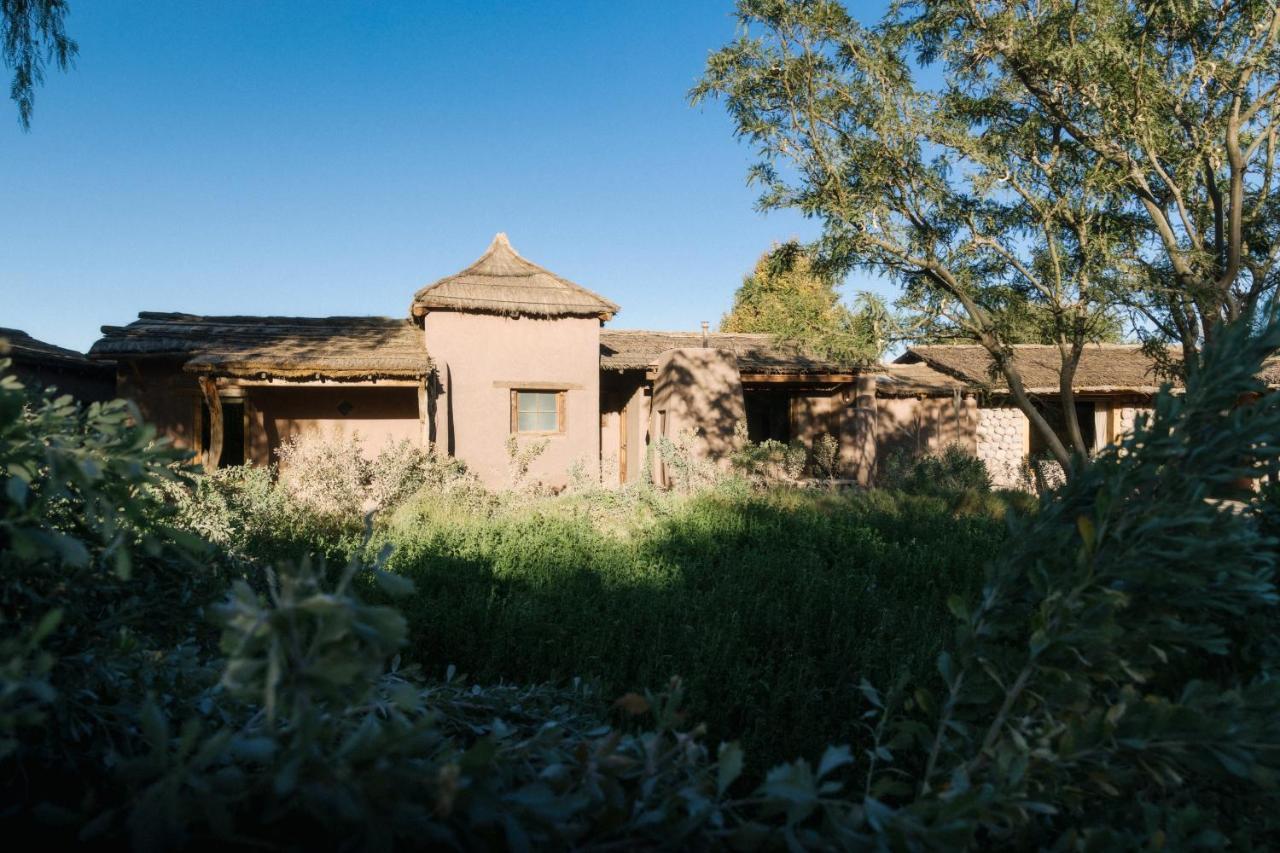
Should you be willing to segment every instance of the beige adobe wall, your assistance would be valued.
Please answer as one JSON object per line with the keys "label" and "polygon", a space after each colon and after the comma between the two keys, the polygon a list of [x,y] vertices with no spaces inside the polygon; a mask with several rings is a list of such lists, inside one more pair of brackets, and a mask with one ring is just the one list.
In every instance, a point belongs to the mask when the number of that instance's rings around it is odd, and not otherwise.
{"label": "beige adobe wall", "polygon": [[[548,437],[548,448],[530,468],[530,478],[558,488],[567,484],[569,467],[580,460],[589,476],[598,476],[600,451],[599,351],[599,320],[595,318],[517,318],[432,310],[424,319],[426,347],[439,372],[444,391],[437,402],[437,442],[469,465],[489,487],[500,488],[509,484],[505,443],[510,433],[511,389],[533,386],[532,390],[565,390],[564,432]],[[522,436],[522,444],[536,439]]]}
{"label": "beige adobe wall", "polygon": [[1013,406],[982,407],[978,410],[977,455],[985,464],[991,476],[993,485],[999,488],[1021,488],[1025,483],[1024,471],[1030,446],[1030,422],[1021,410]]}
{"label": "beige adobe wall", "polygon": [[169,438],[179,448],[194,450],[199,439],[197,421],[200,392],[195,379],[183,371],[180,362],[167,360],[119,362],[117,374],[117,392],[120,397],[133,401],[139,408],[144,421],[157,429],[159,435]]}
{"label": "beige adobe wall", "polygon": [[[659,358],[650,407],[650,434],[655,441],[661,436],[676,440],[684,430],[693,430],[697,436],[693,446],[698,457],[727,464],[729,455],[737,448],[735,432],[738,422],[745,423],[745,408],[741,382],[735,355],[731,352],[709,348],[681,348],[666,351]],[[659,483],[663,480],[659,471]]]}
{"label": "beige adobe wall", "polygon": [[791,417],[791,439],[801,442],[812,454],[819,439],[825,434],[834,437],[838,442],[839,477],[867,483],[874,467],[875,449],[874,437],[876,401],[874,397],[873,377],[865,377],[856,382],[844,383],[820,392],[799,390],[792,396]]}
{"label": "beige adobe wall", "polygon": [[843,410],[848,404],[849,393],[846,385],[836,389],[819,392],[799,389],[791,397],[791,436],[793,441],[799,441],[811,452],[819,438],[826,433],[840,439],[843,431]]}
{"label": "beige adobe wall", "polygon": [[245,389],[247,461],[262,465],[278,461],[276,451],[281,443],[292,437],[306,435],[334,436],[355,434],[360,437],[363,455],[371,459],[390,443],[406,439],[420,445],[422,431],[419,419],[416,389],[405,387],[372,388],[368,387],[314,386],[253,387]]}
{"label": "beige adobe wall", "polygon": [[919,455],[939,452],[949,445],[958,444],[971,453],[977,452],[978,439],[979,411],[976,400],[971,396],[963,396],[958,400],[952,395],[932,397],[881,397],[877,399],[876,424],[876,455],[882,459],[895,452]]}

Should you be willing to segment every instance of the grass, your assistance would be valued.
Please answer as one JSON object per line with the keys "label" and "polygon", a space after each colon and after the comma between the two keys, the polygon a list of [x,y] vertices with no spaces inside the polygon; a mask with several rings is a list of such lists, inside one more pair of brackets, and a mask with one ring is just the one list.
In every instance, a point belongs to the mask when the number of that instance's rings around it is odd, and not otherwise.
{"label": "grass", "polygon": [[957,515],[954,502],[878,492],[841,495],[790,490],[753,495],[708,494],[676,501],[636,526],[602,524],[588,501],[554,500],[478,512],[429,498],[405,506],[383,524],[379,539],[396,545],[389,567],[417,582],[416,595],[398,604],[410,622],[411,657],[435,670],[450,662],[479,680],[562,681],[578,676],[597,682],[607,696],[664,685],[674,674],[685,679],[690,714],[707,722],[713,741],[731,733],[742,741],[755,768],[805,755],[812,758],[824,743],[861,741],[860,716],[866,707],[857,687],[864,678],[882,688],[907,675],[929,677],[935,656],[952,632],[947,597],[974,595],[981,585],[982,566],[1005,537],[999,502],[979,501],[976,509]]}

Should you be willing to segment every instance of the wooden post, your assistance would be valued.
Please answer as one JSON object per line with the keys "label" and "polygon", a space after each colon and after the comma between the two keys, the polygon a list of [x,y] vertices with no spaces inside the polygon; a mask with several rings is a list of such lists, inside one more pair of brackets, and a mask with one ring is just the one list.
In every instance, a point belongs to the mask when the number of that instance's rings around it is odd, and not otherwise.
{"label": "wooden post", "polygon": [[426,378],[427,406],[427,436],[428,446],[434,448],[437,441],[437,403],[440,387],[438,374],[434,372]]}
{"label": "wooden post", "polygon": [[429,447],[430,443],[429,432],[429,418],[428,409],[429,387],[430,377],[422,377],[419,382],[417,390],[418,412],[420,423],[420,442],[424,448]]}
{"label": "wooden post", "polygon": [[200,387],[209,411],[210,431],[210,437],[209,446],[205,449],[203,465],[207,473],[216,470],[221,457],[223,445],[223,413],[221,400],[215,378],[207,376],[199,378]]}
{"label": "wooden post", "polygon": [[872,483],[876,464],[877,440],[876,430],[878,413],[876,381],[874,375],[860,374],[856,380],[854,390],[854,403],[852,410],[851,434],[853,447],[853,476],[860,485],[867,486]]}

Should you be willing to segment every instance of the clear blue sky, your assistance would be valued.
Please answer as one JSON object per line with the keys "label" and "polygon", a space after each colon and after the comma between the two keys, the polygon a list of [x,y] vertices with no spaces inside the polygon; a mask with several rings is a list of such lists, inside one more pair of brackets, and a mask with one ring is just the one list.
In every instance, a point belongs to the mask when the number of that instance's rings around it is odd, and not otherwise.
{"label": "clear blue sky", "polygon": [[[741,278],[773,241],[816,236],[817,224],[790,213],[759,215],[744,180],[752,153],[733,138],[729,120],[716,104],[693,110],[685,99],[708,53],[733,36],[732,0],[469,2],[72,0],[69,30],[82,52],[71,74],[52,73],[38,94],[32,130],[22,133],[11,101],[0,107],[0,326],[14,326],[61,345],[87,349],[103,324],[124,324],[141,310],[302,315],[363,314],[404,315],[413,290],[472,262],[500,229],[525,256],[617,301],[623,309],[611,327],[694,329],[703,318],[717,323]],[[849,282],[847,296],[866,284]]]}

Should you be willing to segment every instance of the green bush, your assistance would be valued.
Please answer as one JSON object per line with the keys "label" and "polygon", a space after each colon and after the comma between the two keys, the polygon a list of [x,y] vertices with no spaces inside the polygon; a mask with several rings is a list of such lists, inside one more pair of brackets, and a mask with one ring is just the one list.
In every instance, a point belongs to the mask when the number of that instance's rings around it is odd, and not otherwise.
{"label": "green bush", "polygon": [[449,661],[480,680],[565,681],[577,675],[595,680],[606,695],[664,683],[674,674],[684,677],[691,713],[708,722],[712,738],[742,737],[756,769],[818,751],[824,744],[857,736],[858,716],[831,710],[858,705],[860,678],[882,683],[926,671],[951,632],[947,596],[972,597],[981,583],[981,567],[1003,540],[1004,524],[982,515],[956,519],[941,500],[882,494],[849,494],[782,490],[761,494],[704,494],[691,499],[668,499],[666,512],[621,535],[605,531],[587,514],[557,512],[557,501],[525,504],[480,517],[431,498],[402,508],[379,534],[378,543],[394,546],[388,568],[414,580],[421,593],[400,605],[410,623],[410,656],[421,661]]}
{"label": "green bush", "polygon": [[[938,657],[938,669],[947,687],[938,695],[925,687],[896,694],[902,713],[881,729],[886,748],[869,789],[877,797],[905,803],[887,822],[920,839],[949,837],[952,844],[1030,849],[1271,849],[1280,839],[1280,820],[1275,809],[1280,768],[1280,601],[1275,581],[1279,559],[1275,505],[1237,484],[1280,471],[1280,398],[1257,379],[1264,359],[1280,345],[1280,327],[1275,322],[1255,337],[1245,321],[1220,330],[1200,361],[1189,363],[1186,393],[1157,395],[1153,417],[1046,497],[1035,515],[1018,517],[975,606],[958,598],[951,603],[960,622],[953,647]],[[1250,392],[1264,396],[1251,406],[1239,403]]]}
{"label": "green bush", "polygon": [[948,444],[941,452],[915,456],[902,451],[894,452],[881,462],[877,474],[877,482],[881,487],[918,495],[950,496],[961,495],[967,492],[990,492],[991,479],[984,463],[959,444]]}
{"label": "green bush", "polygon": [[119,761],[121,744],[136,725],[148,692],[164,708],[215,674],[198,652],[213,640],[204,609],[221,595],[232,577],[203,542],[174,528],[164,494],[188,474],[180,464],[186,455],[156,444],[153,429],[133,425],[141,419],[136,409],[122,401],[81,407],[69,397],[30,397],[11,375],[0,376],[0,627],[0,797],[7,815],[79,813],[88,803],[113,801],[115,781],[104,771]]}
{"label": "green bush", "polygon": [[192,482],[172,485],[167,491],[177,511],[176,522],[232,555],[263,564],[308,555],[344,562],[363,542],[364,518],[358,514],[317,513],[308,505],[296,499],[289,483],[277,479],[274,467],[245,465],[222,469],[197,477]]}
{"label": "green bush", "polygon": [[[573,643],[594,617],[608,654],[627,660],[699,649],[698,668],[754,664],[729,675],[699,670],[723,707],[773,715],[774,735],[786,737],[786,706],[750,705],[761,695],[823,692],[826,721],[845,719],[859,749],[836,745],[769,769],[754,787],[743,776],[744,754],[736,742],[721,743],[712,762],[703,733],[679,707],[683,688],[622,694],[607,716],[589,690],[471,686],[453,677],[424,681],[399,661],[426,600],[403,575],[352,563],[334,582],[307,560],[239,578],[216,607],[211,594],[233,576],[206,545],[171,528],[163,490],[183,475],[178,454],[157,444],[126,403],[80,409],[67,398],[28,401],[12,378],[0,378],[0,824],[10,837],[139,849],[234,848],[691,849],[1274,849],[1280,832],[1275,806],[1280,765],[1280,607],[1275,503],[1237,486],[1280,469],[1280,394],[1241,407],[1266,356],[1280,346],[1280,326],[1253,338],[1245,324],[1220,330],[1180,396],[1160,394],[1153,419],[1043,500],[1036,514],[1010,516],[1011,532],[976,596],[950,595],[951,629],[934,618],[939,544],[963,549],[965,526],[989,523],[950,517],[945,501],[872,492],[860,500],[798,493],[702,497],[662,516],[667,535],[642,543],[651,564],[605,546],[631,546],[569,516],[490,507],[487,524],[431,530],[435,543],[464,545],[449,571],[426,572],[430,583],[475,587],[466,553],[481,553],[492,577],[490,605],[525,644]],[[875,663],[852,657],[844,674],[813,664],[856,652],[841,625],[887,621],[873,648],[888,657],[903,632],[943,632],[936,676],[859,684],[854,697],[838,691]],[[357,577],[411,606],[410,616],[355,595]],[[930,641],[906,636],[901,655],[909,664]],[[831,545],[850,558],[835,572],[824,557]],[[599,549],[601,564],[573,567],[590,546]],[[931,545],[933,576],[923,570],[918,543]],[[217,650],[204,626],[211,615],[222,632]],[[773,681],[754,692],[740,673]],[[546,650],[507,648],[536,662]],[[482,621],[459,626],[475,635],[490,626]]]}

